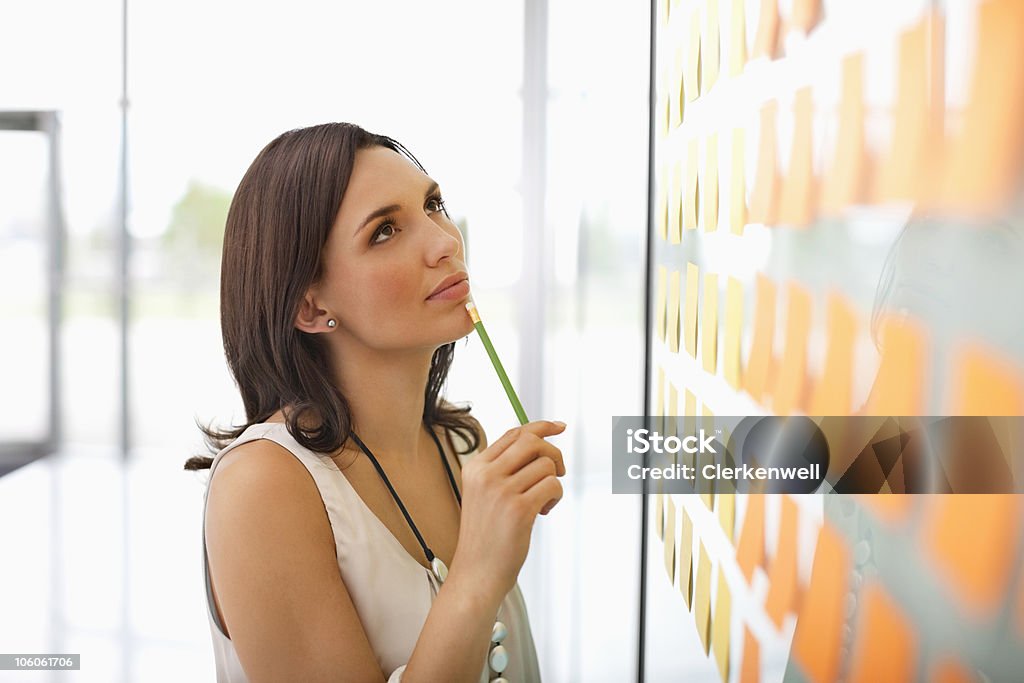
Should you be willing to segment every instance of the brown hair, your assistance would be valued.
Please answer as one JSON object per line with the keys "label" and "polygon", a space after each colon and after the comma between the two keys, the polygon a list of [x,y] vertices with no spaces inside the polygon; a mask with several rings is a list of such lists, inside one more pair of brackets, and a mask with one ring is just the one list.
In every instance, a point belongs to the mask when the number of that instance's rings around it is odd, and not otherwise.
{"label": "brown hair", "polygon": [[[331,123],[288,131],[270,142],[257,156],[241,180],[229,207],[223,244],[220,300],[223,344],[227,363],[241,394],[247,419],[243,425],[219,429],[198,423],[210,452],[218,452],[255,423],[261,423],[286,406],[286,427],[298,443],[314,452],[329,453],[338,450],[349,438],[352,429],[350,408],[345,397],[322,369],[329,367],[327,348],[320,335],[301,332],[293,324],[307,288],[322,276],[321,254],[349,182],[357,150],[375,146],[386,147],[410,159],[420,170],[427,171],[403,145],[387,136],[374,134],[349,123]],[[480,425],[469,413],[469,407],[456,407],[439,398],[453,359],[453,341],[435,350],[425,388],[424,423],[453,429],[463,437],[468,452],[480,447]],[[185,470],[209,469],[214,458],[198,455],[185,461]]]}

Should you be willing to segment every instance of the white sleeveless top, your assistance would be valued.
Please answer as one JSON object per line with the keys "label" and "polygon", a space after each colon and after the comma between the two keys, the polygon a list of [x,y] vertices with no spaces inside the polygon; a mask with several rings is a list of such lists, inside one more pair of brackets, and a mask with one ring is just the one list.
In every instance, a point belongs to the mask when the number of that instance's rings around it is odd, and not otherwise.
{"label": "white sleeveless top", "polygon": [[[210,469],[210,479],[222,457],[235,446],[258,439],[270,439],[291,452],[310,472],[321,495],[333,533],[339,569],[380,667],[389,683],[399,683],[440,586],[431,572],[410,556],[401,543],[367,506],[331,458],[317,454],[296,442],[282,422],[253,424],[235,440],[216,455]],[[503,644],[509,653],[509,662],[502,676],[511,683],[535,683],[541,680],[525,602],[517,583],[504,600],[497,616],[509,629]],[[205,505],[209,490],[204,497],[203,570],[208,614],[216,663],[218,683],[247,683],[248,679],[238,658],[233,643],[226,635],[216,613],[209,577],[205,536]],[[486,683],[492,676],[485,662],[479,681]],[[457,455],[463,465],[476,451]],[[450,432],[454,441],[460,439],[457,432]]]}

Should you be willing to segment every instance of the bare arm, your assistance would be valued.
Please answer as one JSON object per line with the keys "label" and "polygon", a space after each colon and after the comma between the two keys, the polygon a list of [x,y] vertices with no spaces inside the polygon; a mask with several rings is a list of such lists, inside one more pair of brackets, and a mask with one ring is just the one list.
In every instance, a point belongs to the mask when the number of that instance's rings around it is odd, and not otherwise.
{"label": "bare arm", "polygon": [[[280,446],[268,440],[258,440],[238,447],[224,458],[211,481],[206,526],[211,575],[225,624],[246,672],[252,682],[288,680],[384,682],[387,672],[381,671],[338,568],[332,531],[316,485],[302,463]],[[402,680],[406,683],[437,680],[476,682],[484,666],[490,633],[503,593],[468,572],[461,574],[454,569],[433,603]]]}

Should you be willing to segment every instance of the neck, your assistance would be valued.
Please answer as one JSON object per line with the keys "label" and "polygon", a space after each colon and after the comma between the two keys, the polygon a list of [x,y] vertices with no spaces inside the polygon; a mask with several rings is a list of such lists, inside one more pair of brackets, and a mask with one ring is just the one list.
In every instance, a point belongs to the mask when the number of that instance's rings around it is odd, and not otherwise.
{"label": "neck", "polygon": [[416,464],[426,444],[433,445],[423,429],[424,395],[433,351],[424,349],[383,352],[352,344],[334,355],[332,371],[337,384],[348,401],[355,432],[379,460],[398,462],[408,465]]}

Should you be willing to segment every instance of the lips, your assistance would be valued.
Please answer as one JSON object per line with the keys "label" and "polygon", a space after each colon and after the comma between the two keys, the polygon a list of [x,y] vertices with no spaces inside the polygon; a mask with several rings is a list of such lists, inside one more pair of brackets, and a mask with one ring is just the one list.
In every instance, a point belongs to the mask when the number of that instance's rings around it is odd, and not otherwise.
{"label": "lips", "polygon": [[428,300],[444,296],[446,294],[456,293],[453,288],[460,290],[467,289],[468,291],[468,274],[464,272],[459,272],[446,277],[438,284],[427,298]]}

